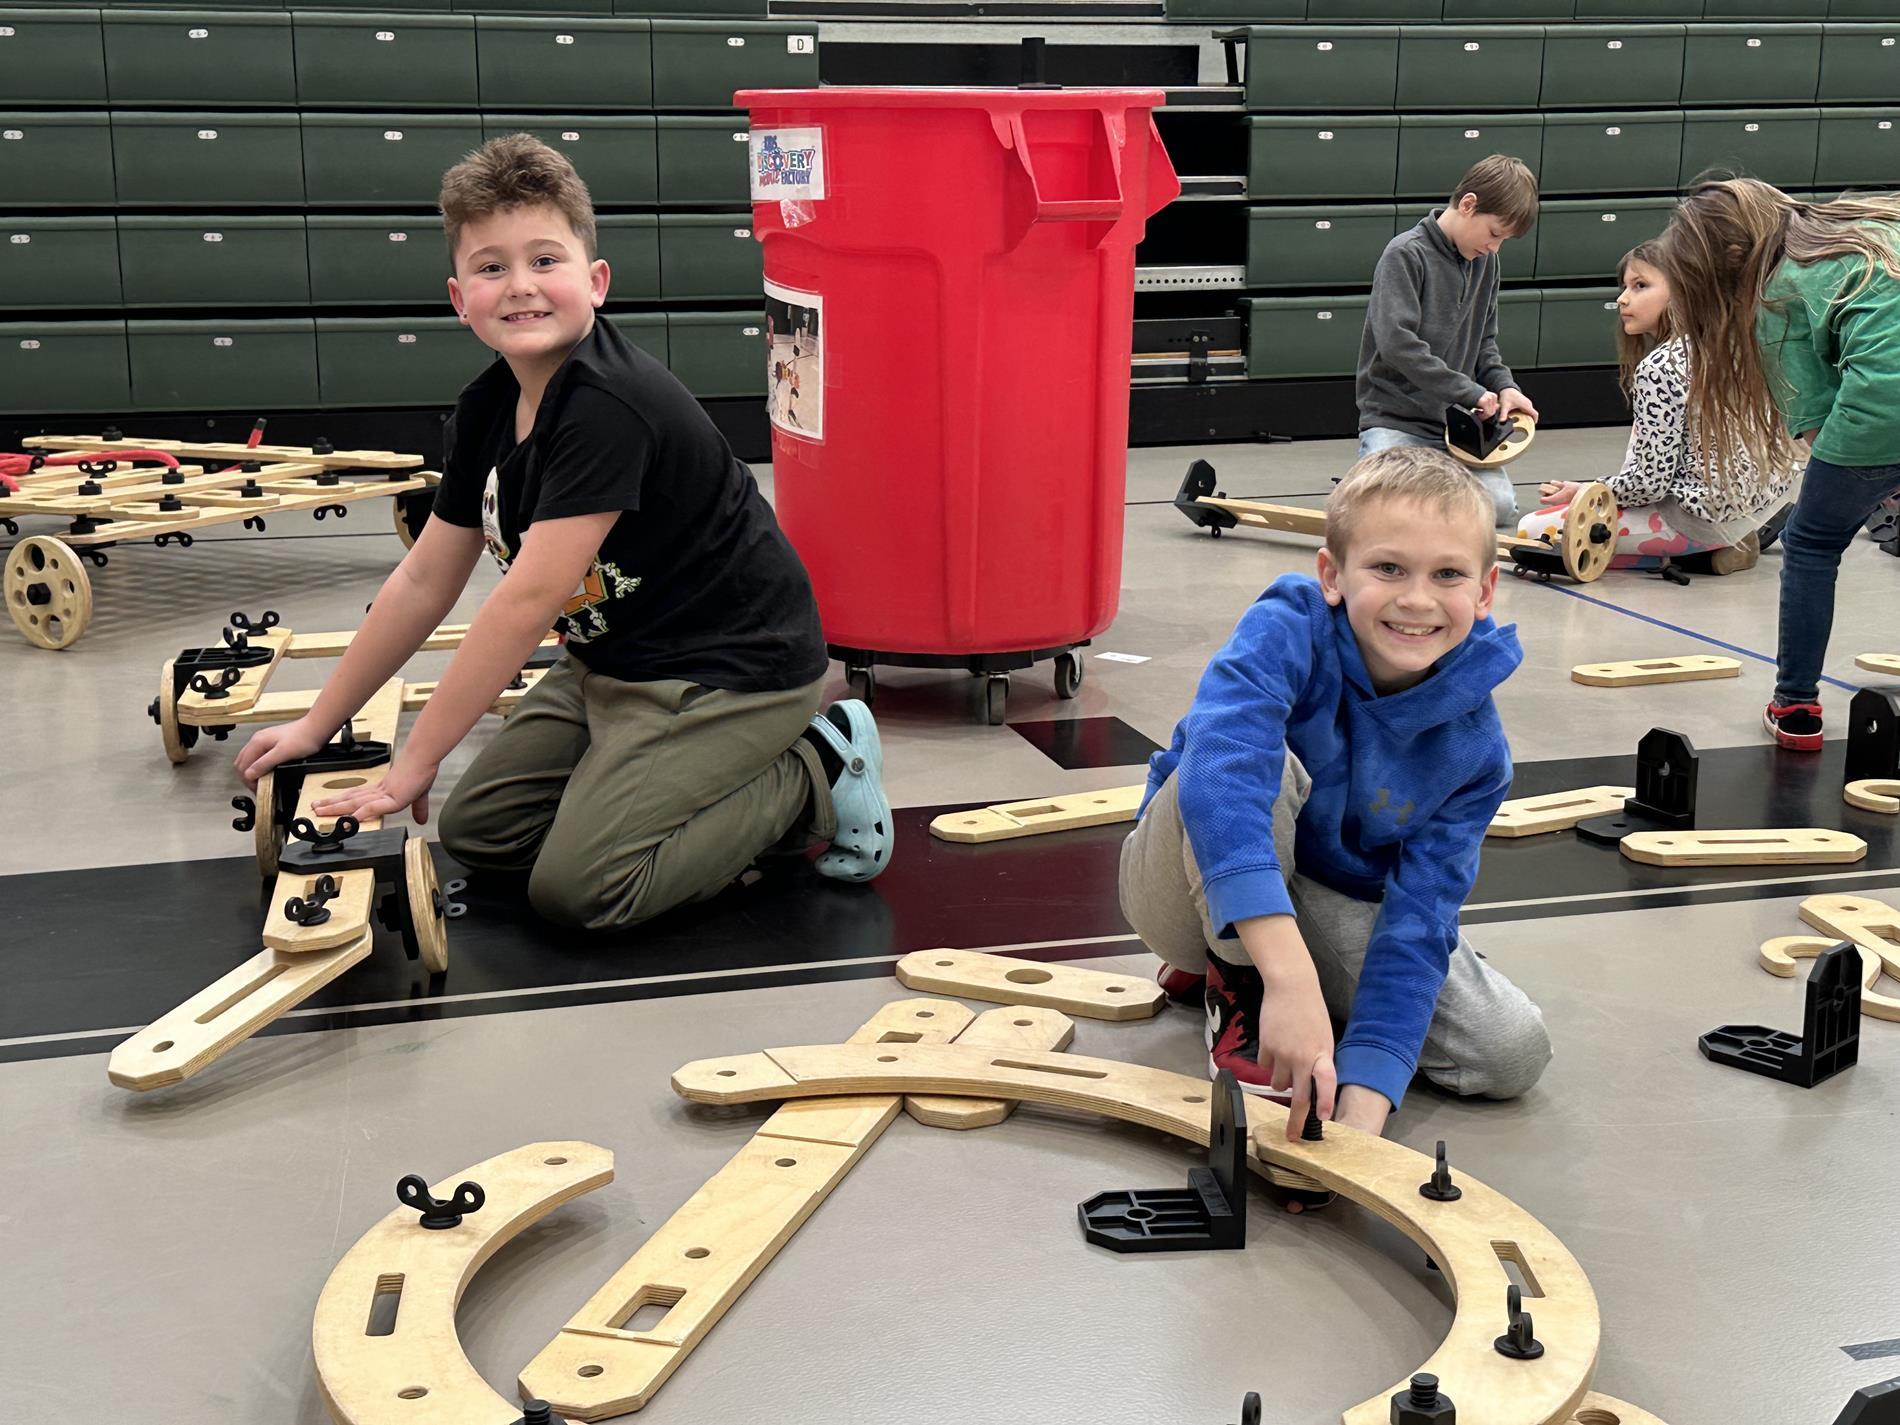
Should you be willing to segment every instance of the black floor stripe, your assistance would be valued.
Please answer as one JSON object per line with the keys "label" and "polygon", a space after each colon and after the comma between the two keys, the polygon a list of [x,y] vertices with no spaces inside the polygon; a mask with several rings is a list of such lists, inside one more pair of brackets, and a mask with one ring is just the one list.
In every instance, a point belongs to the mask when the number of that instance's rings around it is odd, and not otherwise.
{"label": "black floor stripe", "polygon": [[[1143,768],[1160,745],[1117,717],[1085,717],[1057,720],[1010,722],[1009,727],[1058,765],[1067,770],[1125,767]],[[1143,780],[1146,771],[1128,778],[1130,782]]]}
{"label": "black floor stripe", "polygon": [[1883,1359],[1900,1356],[1900,1337],[1886,1340],[1843,1346],[1842,1351],[1855,1360],[1866,1360]]}

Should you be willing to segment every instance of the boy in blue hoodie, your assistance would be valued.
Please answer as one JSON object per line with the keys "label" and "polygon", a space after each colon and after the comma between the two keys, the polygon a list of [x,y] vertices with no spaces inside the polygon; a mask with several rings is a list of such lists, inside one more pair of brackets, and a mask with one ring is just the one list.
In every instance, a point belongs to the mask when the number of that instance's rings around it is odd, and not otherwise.
{"label": "boy in blue hoodie", "polygon": [[[1246,1090],[1291,1100],[1287,1136],[1297,1139],[1310,1102],[1322,1116],[1377,1135],[1417,1071],[1453,1093],[1508,1099],[1530,1088],[1551,1056],[1540,1010],[1461,937],[1458,913],[1476,878],[1481,840],[1512,779],[1511,761],[1491,692],[1523,659],[1514,631],[1490,620],[1497,577],[1491,498],[1480,484],[1443,453],[1399,446],[1362,457],[1332,494],[1317,576],[1283,575],[1247,611],[1208,669],[1168,748],[1153,755],[1141,814],[1121,853],[1122,911],[1163,962],[1162,983],[1182,995],[1203,975],[1210,1072],[1231,1068]],[[1335,1045],[1332,1019],[1346,1026]]]}

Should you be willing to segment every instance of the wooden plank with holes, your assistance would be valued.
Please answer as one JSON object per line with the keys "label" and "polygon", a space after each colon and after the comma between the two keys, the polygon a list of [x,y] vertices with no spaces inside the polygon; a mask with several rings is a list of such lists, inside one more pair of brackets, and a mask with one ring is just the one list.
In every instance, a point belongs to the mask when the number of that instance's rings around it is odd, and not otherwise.
{"label": "wooden plank with holes", "polygon": [[[218,725],[230,720],[229,715],[250,711],[262,695],[272,674],[285,655],[291,640],[290,632],[280,627],[248,633],[249,646],[270,651],[269,662],[241,669],[239,679],[220,697],[214,697],[187,687],[176,702],[179,721],[189,725]],[[206,676],[215,688],[215,670],[207,672]]]}
{"label": "wooden plank with holes", "polygon": [[[1456,1298],[1454,1320],[1441,1345],[1417,1370],[1456,1384],[1460,1425],[1564,1425],[1582,1405],[1597,1363],[1601,1325],[1596,1297],[1578,1261],[1546,1227],[1501,1193],[1459,1171],[1457,1202],[1432,1202],[1417,1191],[1433,1172],[1433,1161],[1401,1144],[1330,1123],[1322,1141],[1286,1140],[1286,1109],[1256,1096],[1246,1097],[1251,1167],[1257,1173],[1268,1163],[1294,1168],[1361,1204],[1406,1234],[1439,1265]],[[1102,1114],[1162,1131],[1204,1146],[1209,1132],[1208,1082],[1139,1065],[1059,1054],[1013,1053],[918,1043],[868,1046],[810,1045],[697,1061],[674,1072],[673,1089],[692,1102],[727,1104],[870,1093],[1005,1097]],[[1495,1351],[1511,1279],[1507,1262],[1522,1276],[1545,1354],[1532,1361],[1508,1359]],[[1399,1383],[1343,1412],[1344,1425],[1386,1425]]]}
{"label": "wooden plank with holes", "polygon": [[1571,672],[1571,681],[1588,686],[1620,688],[1740,677],[1741,663],[1736,659],[1717,656],[1686,655],[1619,662],[1577,665]]}
{"label": "wooden plank with holes", "polygon": [[[901,1099],[895,1094],[803,1100],[782,1104],[744,1147],[661,1226],[579,1310],[520,1374],[523,1395],[545,1399],[563,1416],[592,1422],[643,1408],[896,1117]],[[869,1045],[949,1042],[970,1025],[974,1012],[952,1001],[909,999],[886,1004],[849,1041]],[[664,1309],[660,1319],[641,1327],[630,1324],[651,1307]]]}
{"label": "wooden plank with holes", "polygon": [[366,927],[355,940],[338,947],[315,952],[289,953],[266,948],[117,1046],[108,1059],[108,1077],[118,1087],[144,1091],[182,1082],[369,956],[374,935]]}
{"label": "wooden plank with holes", "polygon": [[1868,653],[1856,656],[1855,665],[1859,670],[1900,677],[1900,654]]}
{"label": "wooden plank with holes", "polygon": [[180,459],[238,461],[295,461],[319,464],[326,470],[352,469],[407,470],[424,464],[421,455],[373,450],[334,451],[322,455],[307,447],[221,442],[190,442],[161,439],[127,438],[109,441],[92,435],[46,435],[22,438],[23,448],[60,452],[144,449],[163,451]]}
{"label": "wooden plank with holes", "polygon": [[[953,1040],[962,1047],[1029,1052],[1056,1052],[1066,1049],[1074,1039],[1074,1022],[1061,1012],[1043,1007],[1012,1005],[986,1011]],[[994,1125],[1007,1119],[1018,1106],[1012,1100],[912,1095],[904,1099],[905,1112],[915,1121],[933,1127],[964,1130]]]}
{"label": "wooden plank with holes", "polygon": [[979,844],[1034,835],[1133,821],[1145,789],[1145,783],[1102,791],[1068,794],[943,814],[930,822],[930,835],[945,841]]}
{"label": "wooden plank with holes", "polygon": [[264,947],[294,955],[329,949],[351,942],[370,928],[370,914],[377,879],[374,870],[362,869],[334,873],[338,893],[325,906],[331,915],[319,925],[300,925],[289,919],[285,906],[292,897],[308,901],[316,890],[319,876],[283,871],[277,877],[262,935]]}
{"label": "wooden plank with holes", "polygon": [[[1782,978],[1794,977],[1798,960],[1815,958],[1838,944],[1837,940],[1807,936],[1785,936],[1771,939],[1763,943],[1758,954],[1758,963],[1768,972]],[[1883,971],[1883,958],[1867,945],[1855,944],[1861,963],[1861,984],[1860,1005],[1862,1013],[1875,1018],[1892,1021],[1900,1020],[1900,999],[1879,993],[1874,989]]]}
{"label": "wooden plank with holes", "polygon": [[1867,855],[1867,842],[1851,833],[1820,828],[1774,828],[1695,831],[1637,832],[1621,838],[1620,851],[1626,858],[1645,864],[1673,867],[1792,864],[1841,864],[1857,862]]}
{"label": "wooden plank with holes", "polygon": [[[276,509],[279,513],[338,504],[345,505],[372,498],[391,497],[431,487],[433,481],[417,478],[374,482],[342,482],[334,487],[322,487],[305,494],[281,493]],[[205,526],[239,522],[249,514],[243,507],[215,508],[193,509],[190,515],[142,523],[136,534],[141,539],[182,532],[190,532]],[[123,541],[129,531],[103,526],[88,533],[66,532],[59,537],[69,546],[77,548]]]}
{"label": "wooden plank with holes", "polygon": [[1157,982],[1131,976],[1110,974],[1065,964],[1045,964],[1024,959],[955,949],[920,950],[901,957],[895,968],[897,979],[910,989],[1007,1004],[1016,1003],[1052,1008],[1080,1017],[1117,1021],[1152,1017],[1161,1010],[1166,998]]}
{"label": "wooden plank with holes", "polygon": [[1604,785],[1504,801],[1485,832],[1488,837],[1516,838],[1570,829],[1583,819],[1622,811],[1624,802],[1635,794],[1634,788]]}
{"label": "wooden plank with holes", "polygon": [[1888,814],[1900,814],[1900,779],[1871,778],[1848,782],[1843,789],[1843,798],[1846,803],[1859,809]]}
{"label": "wooden plank with holes", "polygon": [[1865,895],[1824,894],[1807,898],[1800,904],[1799,913],[1804,923],[1837,939],[1846,939],[1879,956],[1888,974],[1900,980],[1900,910],[1884,901]]}
{"label": "wooden plank with holes", "polygon": [[469,1362],[456,1330],[456,1306],[475,1273],[504,1245],[560,1205],[614,1179],[614,1160],[610,1150],[582,1141],[550,1141],[525,1145],[452,1174],[432,1186],[431,1195],[447,1200],[463,1180],[479,1183],[485,1196],[482,1207],[448,1229],[423,1229],[416,1209],[398,1205],[358,1240],[332,1270],[318,1298],[312,1325],[312,1351],[319,1388],[330,1417],[341,1425],[515,1425],[523,1411],[488,1385]]}
{"label": "wooden plank with holes", "polygon": [[[303,778],[292,818],[308,818],[319,832],[326,832],[334,828],[334,816],[319,816],[313,811],[316,803],[383,777],[389,771],[387,762],[370,767],[307,775]],[[394,744],[401,714],[404,685],[400,679],[391,679],[384,683],[365,703],[351,720],[351,731],[358,741],[374,741]],[[361,831],[376,831],[381,825],[381,817],[358,818]]]}

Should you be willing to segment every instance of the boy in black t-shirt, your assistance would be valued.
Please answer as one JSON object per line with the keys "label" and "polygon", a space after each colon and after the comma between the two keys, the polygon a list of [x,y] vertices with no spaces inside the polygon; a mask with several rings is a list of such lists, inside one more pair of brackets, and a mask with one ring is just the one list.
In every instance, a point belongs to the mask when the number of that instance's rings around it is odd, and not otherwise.
{"label": "boy in black t-shirt", "polygon": [[751,477],[693,397],[666,369],[595,316],[609,289],[587,190],[565,157],[527,134],[494,139],[445,174],[441,201],[453,269],[448,292],[460,319],[502,357],[464,389],[449,428],[445,472],[426,529],[385,585],[332,677],[304,719],[256,734],[237,760],[247,782],[322,745],[417,648],[454,605],[485,546],[505,570],[383,780],[317,805],[320,815],[381,816],[410,806],[421,823],[438,766],[512,679],[551,625],[567,649],[475,759],[442,812],[442,843],[470,867],[530,869],[530,902],[549,919],[586,928],[625,926],[721,890],[765,850],[828,842],[817,869],[836,878],[867,881],[888,865],[893,837],[877,731],[867,706],[853,699],[816,716],[828,661],[809,578]]}

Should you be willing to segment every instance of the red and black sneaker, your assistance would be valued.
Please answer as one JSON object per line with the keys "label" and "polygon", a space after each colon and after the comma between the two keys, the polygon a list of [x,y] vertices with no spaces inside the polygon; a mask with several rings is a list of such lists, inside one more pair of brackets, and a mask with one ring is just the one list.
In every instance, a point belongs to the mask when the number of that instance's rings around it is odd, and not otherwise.
{"label": "red and black sneaker", "polygon": [[1290,1091],[1272,1089],[1270,1078],[1259,1064],[1259,1015],[1264,993],[1264,982],[1255,966],[1232,964],[1209,953],[1205,981],[1206,1032],[1210,1079],[1224,1069],[1232,1071],[1243,1092],[1289,1102]]}
{"label": "red and black sneaker", "polygon": [[1821,751],[1823,743],[1822,707],[1818,702],[1788,703],[1776,701],[1770,703],[1764,712],[1764,725],[1780,747],[1791,750],[1811,752]]}
{"label": "red and black sneaker", "polygon": [[1178,968],[1164,960],[1156,973],[1157,982],[1171,1001],[1186,1006],[1192,1006],[1202,1002],[1206,975]]}

